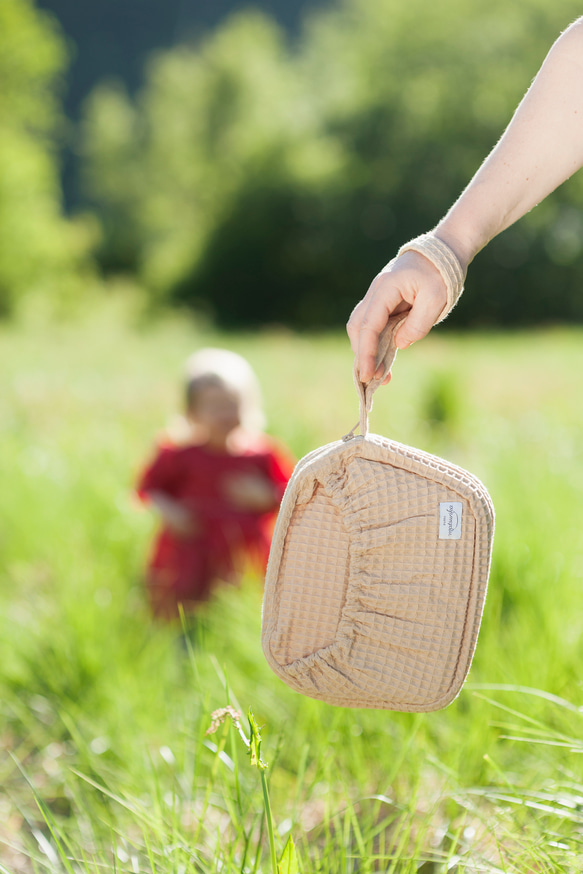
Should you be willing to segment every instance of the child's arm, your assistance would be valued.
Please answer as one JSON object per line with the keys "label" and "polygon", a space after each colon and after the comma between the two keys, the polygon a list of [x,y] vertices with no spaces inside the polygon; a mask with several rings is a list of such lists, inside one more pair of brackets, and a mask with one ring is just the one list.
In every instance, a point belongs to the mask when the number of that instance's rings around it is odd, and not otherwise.
{"label": "child's arm", "polygon": [[158,512],[165,526],[175,535],[185,537],[192,536],[197,533],[197,527],[196,520],[191,511],[187,509],[184,505],[160,491],[152,491],[147,493],[148,499]]}
{"label": "child's arm", "polygon": [[230,499],[237,508],[259,513],[269,513],[278,509],[287,484],[293,471],[294,461],[288,451],[270,438],[265,438],[266,446],[264,450],[266,454],[262,462],[263,470],[258,470],[256,474],[242,474],[232,478],[225,485]]}
{"label": "child's arm", "polygon": [[[464,272],[477,253],[495,236],[522,216],[583,165],[583,18],[577,20],[554,44],[528,92],[520,104],[503,136],[460,197],[433,232],[456,253]],[[397,259],[392,267],[375,278],[365,297],[356,307],[348,323],[348,330],[353,350],[358,359],[361,378],[365,383],[372,378],[379,335],[391,314],[411,309],[396,335],[397,346],[402,349],[426,335],[439,316],[446,302],[445,284],[435,267],[419,253],[408,251]]]}
{"label": "child's arm", "polygon": [[276,509],[279,503],[280,497],[273,483],[267,477],[259,474],[239,474],[229,477],[223,485],[228,498],[235,508],[240,510],[261,513],[266,513]]}
{"label": "child's arm", "polygon": [[189,508],[172,495],[179,492],[179,486],[184,476],[184,471],[181,465],[181,455],[169,447],[163,447],[158,448],[154,457],[139,477],[137,488],[137,493],[142,500],[153,506],[160,516],[164,526],[177,536],[187,537],[195,535],[198,530],[197,520]]}

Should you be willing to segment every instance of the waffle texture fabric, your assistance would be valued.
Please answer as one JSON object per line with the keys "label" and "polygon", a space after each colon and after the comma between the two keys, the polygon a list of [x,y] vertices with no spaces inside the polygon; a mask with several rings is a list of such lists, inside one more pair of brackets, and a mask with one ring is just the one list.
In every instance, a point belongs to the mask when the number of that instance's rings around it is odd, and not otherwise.
{"label": "waffle texture fabric", "polygon": [[350,436],[312,452],[299,462],[286,490],[275,529],[267,572],[263,607],[262,646],[269,665],[281,679],[298,692],[334,705],[407,711],[431,711],[445,707],[458,695],[472,662],[486,594],[494,530],[494,510],[486,488],[474,475],[440,458],[376,435]]}

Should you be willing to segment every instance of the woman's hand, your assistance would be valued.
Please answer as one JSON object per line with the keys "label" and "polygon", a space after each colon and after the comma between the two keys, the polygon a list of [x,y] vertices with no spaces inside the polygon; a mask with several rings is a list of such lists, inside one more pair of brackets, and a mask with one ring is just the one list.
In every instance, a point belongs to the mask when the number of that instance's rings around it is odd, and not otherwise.
{"label": "woman's hand", "polygon": [[[409,309],[409,313],[397,331],[395,339],[397,347],[403,349],[425,336],[439,317],[447,302],[447,294],[445,284],[439,272],[428,259],[416,252],[405,252],[375,277],[365,296],[354,309],[348,322],[347,329],[353,351],[357,359],[361,381],[367,384],[375,375],[375,363],[379,336],[391,316]],[[390,374],[385,374],[384,384],[390,380]]]}

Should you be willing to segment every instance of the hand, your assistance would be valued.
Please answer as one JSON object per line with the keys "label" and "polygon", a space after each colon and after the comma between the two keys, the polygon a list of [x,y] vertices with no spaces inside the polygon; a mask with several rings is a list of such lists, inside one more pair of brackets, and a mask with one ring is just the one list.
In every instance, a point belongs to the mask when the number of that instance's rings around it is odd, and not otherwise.
{"label": "hand", "polygon": [[239,510],[261,512],[267,512],[274,509],[277,503],[274,488],[271,482],[262,475],[246,474],[240,474],[226,478],[223,484],[224,492],[233,505]]}
{"label": "hand", "polygon": [[197,526],[191,512],[176,502],[172,508],[166,507],[164,515],[164,520],[167,527],[176,535],[180,537],[193,537],[197,532]]}
{"label": "hand", "polygon": [[199,532],[199,527],[193,513],[183,505],[177,501],[160,492],[152,492],[149,499],[159,512],[165,526],[174,534],[180,537],[191,537],[195,535]]}
{"label": "hand", "polygon": [[[404,349],[427,334],[440,315],[447,302],[447,293],[445,284],[439,272],[429,260],[416,252],[409,251],[398,257],[393,264],[375,277],[365,296],[354,309],[347,324],[347,329],[353,351],[357,359],[361,380],[365,384],[376,375],[380,377],[381,373],[375,374],[375,363],[379,336],[391,315],[410,310],[397,332],[395,339],[398,348]],[[389,383],[391,376],[386,373],[383,384]]]}

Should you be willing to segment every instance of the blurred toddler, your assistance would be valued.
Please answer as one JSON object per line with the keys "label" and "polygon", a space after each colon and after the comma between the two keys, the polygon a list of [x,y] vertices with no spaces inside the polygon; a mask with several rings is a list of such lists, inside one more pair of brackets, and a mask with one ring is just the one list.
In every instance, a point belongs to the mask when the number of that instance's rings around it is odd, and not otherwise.
{"label": "blurred toddler", "polygon": [[208,348],[196,353],[187,361],[185,411],[180,434],[169,432],[139,479],[138,494],[158,510],[162,525],[154,544],[147,571],[147,586],[152,610],[156,616],[168,618],[178,615],[179,603],[188,612],[207,599],[217,581],[237,583],[246,569],[264,572],[269,550],[271,532],[276,512],[292,469],[291,459],[261,430],[264,424],[259,387],[253,370],[244,358],[227,350]]}

